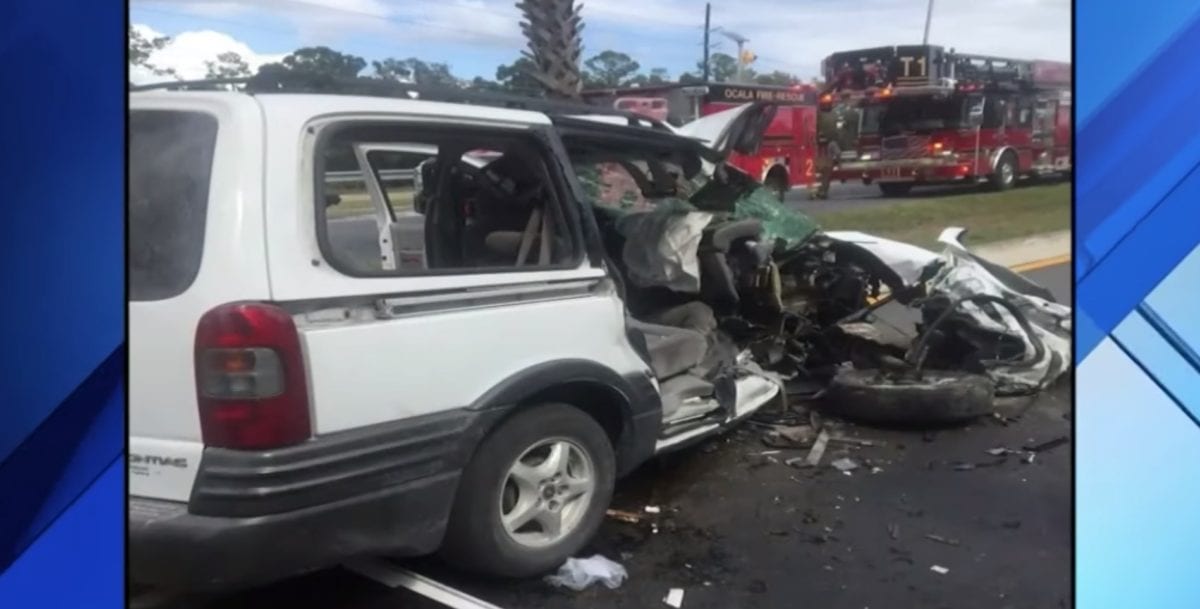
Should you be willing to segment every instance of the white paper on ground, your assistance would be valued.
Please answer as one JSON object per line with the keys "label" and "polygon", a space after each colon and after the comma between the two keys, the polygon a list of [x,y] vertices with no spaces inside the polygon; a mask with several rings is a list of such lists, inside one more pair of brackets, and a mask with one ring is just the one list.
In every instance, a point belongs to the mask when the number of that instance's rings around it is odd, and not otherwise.
{"label": "white paper on ground", "polygon": [[668,605],[677,609],[681,607],[685,590],[678,588],[672,588],[664,598],[663,602]]}
{"label": "white paper on ground", "polygon": [[577,591],[581,591],[597,581],[612,589],[618,588],[627,577],[627,572],[622,565],[598,554],[588,558],[568,558],[555,574],[546,576],[545,581],[557,587],[561,586]]}

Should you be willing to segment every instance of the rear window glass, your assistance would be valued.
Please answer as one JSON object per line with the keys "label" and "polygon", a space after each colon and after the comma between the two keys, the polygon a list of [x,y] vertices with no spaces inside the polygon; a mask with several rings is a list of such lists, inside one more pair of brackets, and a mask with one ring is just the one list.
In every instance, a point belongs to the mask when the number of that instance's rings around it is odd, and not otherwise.
{"label": "rear window glass", "polygon": [[199,270],[203,249],[206,213],[213,153],[217,132],[217,120],[211,115],[192,112],[142,110],[131,112],[129,132],[129,184],[128,200],[129,234],[127,270],[131,300],[162,300],[181,294],[192,284]]}

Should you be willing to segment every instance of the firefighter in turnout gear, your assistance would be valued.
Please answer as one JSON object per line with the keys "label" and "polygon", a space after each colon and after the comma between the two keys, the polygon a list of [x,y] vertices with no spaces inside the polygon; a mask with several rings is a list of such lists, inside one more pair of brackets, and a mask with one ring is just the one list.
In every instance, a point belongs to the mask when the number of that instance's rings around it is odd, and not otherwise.
{"label": "firefighter in turnout gear", "polygon": [[827,199],[833,171],[839,163],[843,150],[854,150],[858,128],[859,114],[858,110],[852,103],[848,95],[844,95],[829,108],[821,108],[818,115],[817,148],[817,160],[818,182],[817,188],[810,194],[812,199]]}

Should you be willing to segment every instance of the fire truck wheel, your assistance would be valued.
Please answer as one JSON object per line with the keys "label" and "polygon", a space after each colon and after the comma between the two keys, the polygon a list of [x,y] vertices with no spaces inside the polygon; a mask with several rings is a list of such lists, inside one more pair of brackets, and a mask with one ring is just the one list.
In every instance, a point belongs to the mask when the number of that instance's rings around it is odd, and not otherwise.
{"label": "fire truck wheel", "polygon": [[1010,152],[1005,152],[1000,158],[993,173],[989,177],[989,181],[991,185],[995,190],[1002,191],[1008,190],[1015,185],[1017,178],[1017,169],[1015,156]]}
{"label": "fire truck wheel", "polygon": [[879,186],[882,193],[885,197],[898,197],[906,195],[911,191],[912,185],[911,183],[896,183],[880,182]]}

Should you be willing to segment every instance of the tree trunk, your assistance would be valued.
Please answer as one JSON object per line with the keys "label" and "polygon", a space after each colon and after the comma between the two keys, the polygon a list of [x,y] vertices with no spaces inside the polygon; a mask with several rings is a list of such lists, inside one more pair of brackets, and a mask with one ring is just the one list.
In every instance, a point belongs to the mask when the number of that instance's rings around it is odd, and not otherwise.
{"label": "tree trunk", "polygon": [[582,86],[582,77],[580,68],[582,19],[574,0],[522,0],[515,5],[522,11],[524,20],[519,24],[527,40],[528,50],[523,53],[536,66],[530,75],[542,85],[548,97],[563,99],[579,100]]}

